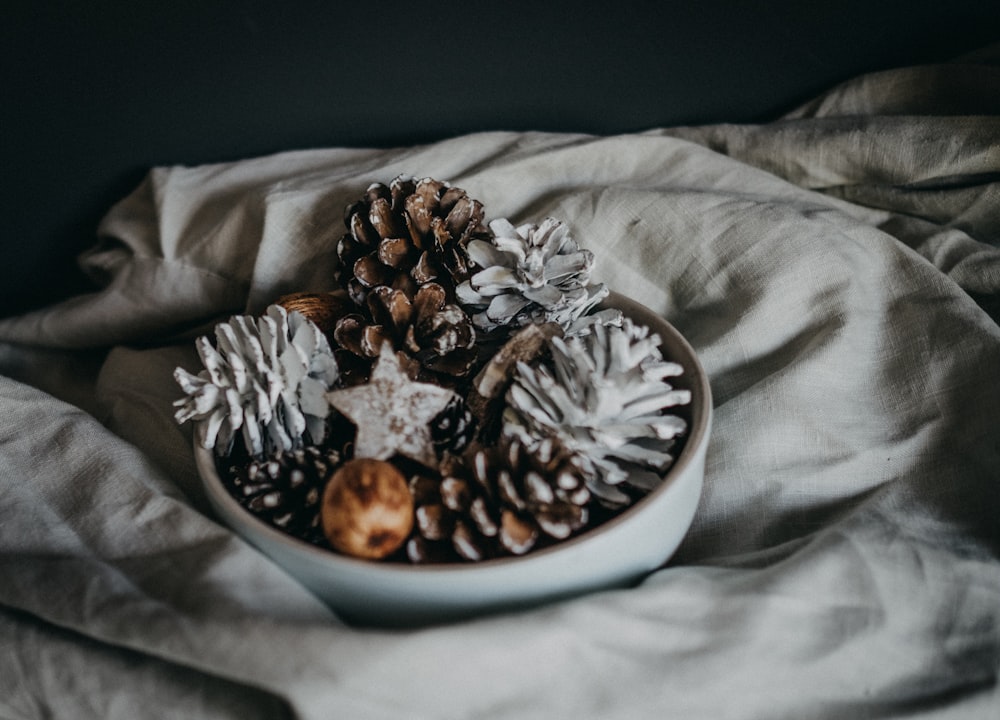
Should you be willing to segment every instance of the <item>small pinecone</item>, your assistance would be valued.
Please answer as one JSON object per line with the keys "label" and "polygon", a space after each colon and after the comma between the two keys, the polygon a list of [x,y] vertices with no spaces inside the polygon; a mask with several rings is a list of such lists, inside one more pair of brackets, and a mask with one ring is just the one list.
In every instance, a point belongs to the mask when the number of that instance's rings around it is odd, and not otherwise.
{"label": "small pinecone", "polygon": [[551,441],[543,442],[533,453],[516,440],[499,446],[470,448],[461,463],[454,458],[442,463],[442,478],[439,482],[423,476],[415,476],[411,481],[411,491],[414,495],[417,531],[407,546],[408,557],[414,563],[439,562],[454,559],[473,561],[508,555],[523,555],[531,550],[566,538],[588,526],[590,494],[570,455]]}
{"label": "small pinecone", "polygon": [[440,457],[446,453],[459,454],[472,442],[476,431],[476,422],[472,413],[462,398],[457,396],[434,419],[430,426],[431,436],[435,447]]}
{"label": "small pinecone", "polygon": [[589,284],[594,260],[593,252],[580,247],[570,236],[568,226],[552,218],[545,219],[540,225],[524,224],[517,228],[503,218],[489,222],[492,237],[485,240],[477,238],[468,244],[467,253],[473,268],[468,279],[455,287],[459,303],[473,311],[474,322],[484,331],[505,333],[512,329],[533,323],[554,322],[573,335],[578,325],[588,325],[584,318],[608,295],[609,289],[602,284]]}
{"label": "small pinecone", "polygon": [[307,446],[287,451],[278,452],[265,459],[250,458],[248,462],[228,465],[223,474],[224,482],[231,495],[252,514],[288,534],[313,544],[324,545],[325,540],[320,519],[321,500],[325,483],[331,474],[345,459],[342,452],[334,449]]}
{"label": "small pinecone", "polygon": [[424,371],[425,378],[449,385],[469,374],[477,358],[476,333],[471,319],[458,305],[446,303],[446,291],[436,282],[428,282],[421,287],[412,299],[403,291],[385,286],[376,287],[367,296],[367,314],[355,313],[344,316],[337,321],[333,335],[336,345],[372,363],[379,355],[383,344],[387,342],[398,352],[402,352],[416,360]]}
{"label": "small pinecone", "polygon": [[466,246],[471,239],[489,237],[489,232],[483,223],[484,208],[482,203],[469,197],[464,190],[430,178],[418,180],[399,175],[387,186],[381,183],[371,184],[364,197],[346,208],[345,221],[348,231],[339,242],[337,250],[340,261],[337,279],[359,306],[364,306],[366,297],[372,288],[383,285],[402,290],[411,298],[420,285],[433,280],[443,286],[452,298],[454,286],[469,278],[469,264]]}

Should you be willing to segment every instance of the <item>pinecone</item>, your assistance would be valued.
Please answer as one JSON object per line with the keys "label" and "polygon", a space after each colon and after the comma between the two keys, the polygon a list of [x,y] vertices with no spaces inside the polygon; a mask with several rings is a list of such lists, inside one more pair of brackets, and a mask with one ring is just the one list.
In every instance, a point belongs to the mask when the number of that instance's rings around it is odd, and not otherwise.
{"label": "pinecone", "polygon": [[666,380],[682,373],[681,365],[664,360],[659,349],[659,336],[625,318],[621,326],[594,324],[586,335],[550,339],[551,358],[533,368],[521,363],[507,396],[507,406],[503,415],[503,432],[533,447],[545,438],[557,438],[574,455],[593,495],[609,507],[623,507],[656,485],[673,460],[671,450],[676,438],[686,432],[686,421],[666,410],[690,402],[690,391],[674,389]]}
{"label": "pinecone", "polygon": [[241,430],[246,447],[255,457],[274,450],[288,450],[307,442],[322,443],[326,434],[326,419],[332,410],[324,395],[339,379],[339,368],[327,339],[317,326],[296,312],[289,313],[280,305],[271,305],[263,317],[238,316],[216,326],[216,346],[206,337],[197,338],[196,346],[205,369],[196,376],[178,367],[173,376],[187,396],[174,402],[176,422],[182,423],[190,419],[201,421],[197,429],[202,446],[226,454],[230,451],[237,431]]}
{"label": "pinecone", "polygon": [[509,336],[489,358],[472,380],[466,396],[468,407],[477,421],[481,440],[490,445],[500,434],[502,413],[505,406],[505,397],[513,378],[515,370],[519,363],[531,364],[548,351],[548,341],[551,337],[562,334],[562,330],[555,322],[538,325],[528,325]]}
{"label": "pinecone", "polygon": [[454,286],[468,278],[467,244],[472,238],[488,237],[488,232],[483,224],[484,210],[482,203],[469,197],[464,190],[428,177],[419,181],[399,175],[388,186],[378,183],[371,185],[363,198],[348,207],[344,216],[348,231],[337,246],[340,265],[337,275],[338,282],[346,289],[359,307],[364,307],[366,298],[371,289],[382,285],[404,291],[411,299],[419,286],[434,280],[452,297]]}
{"label": "pinecone", "polygon": [[320,520],[321,500],[325,484],[330,475],[345,461],[344,452],[330,447],[321,448],[311,445],[288,451],[278,451],[265,459],[249,458],[244,462],[230,462],[221,468],[222,479],[230,494],[248,511],[273,526],[293,536],[313,544],[322,545],[326,543]]}
{"label": "pinecone", "polygon": [[388,342],[394,350],[407,354],[418,362],[426,377],[450,385],[470,372],[477,357],[475,329],[469,316],[456,304],[446,304],[446,290],[436,283],[428,282],[419,288],[411,300],[404,291],[384,286],[373,288],[367,297],[368,314],[352,313],[337,321],[334,331],[335,343],[360,357],[372,361],[379,356],[383,344]]}
{"label": "pinecone", "polygon": [[460,396],[456,396],[434,419],[430,425],[431,435],[435,448],[439,456],[449,453],[456,454],[461,453],[472,441],[476,433],[477,425],[473,414]]}
{"label": "pinecone", "polygon": [[493,220],[489,225],[493,235],[492,240],[474,239],[468,245],[468,255],[478,270],[456,288],[459,302],[475,311],[474,319],[478,327],[490,331],[507,326],[515,328],[534,323],[555,322],[572,335],[575,324],[609,294],[605,285],[588,285],[594,258],[590,251],[581,249],[570,236],[567,225],[548,217],[540,225],[528,224],[515,227],[506,219]]}
{"label": "pinecone", "polygon": [[411,479],[411,491],[414,497],[417,531],[407,546],[408,557],[415,563],[438,562],[454,559],[474,561],[507,555],[522,555],[533,549],[568,537],[586,527],[590,518],[589,504],[590,494],[573,455],[550,439],[531,450],[517,440],[504,439],[499,446],[470,448],[461,461],[452,456],[442,463],[440,481],[419,474]]}

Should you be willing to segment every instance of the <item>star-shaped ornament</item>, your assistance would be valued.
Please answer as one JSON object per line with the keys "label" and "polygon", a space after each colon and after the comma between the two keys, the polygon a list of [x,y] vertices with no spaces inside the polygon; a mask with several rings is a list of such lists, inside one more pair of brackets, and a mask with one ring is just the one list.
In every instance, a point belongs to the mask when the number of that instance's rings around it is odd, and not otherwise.
{"label": "star-shaped ornament", "polygon": [[436,385],[412,381],[402,368],[398,358],[387,342],[383,347],[367,384],[332,391],[326,395],[327,401],[357,426],[354,453],[355,457],[385,460],[397,454],[416,461],[432,469],[437,469],[438,463],[429,424],[448,404],[456,395],[453,391]]}

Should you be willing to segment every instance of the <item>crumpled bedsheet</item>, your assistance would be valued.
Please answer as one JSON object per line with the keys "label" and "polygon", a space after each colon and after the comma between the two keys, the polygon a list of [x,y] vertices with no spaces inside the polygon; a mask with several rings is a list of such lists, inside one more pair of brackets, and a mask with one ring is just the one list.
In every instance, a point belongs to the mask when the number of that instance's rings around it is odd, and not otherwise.
{"label": "crumpled bedsheet", "polygon": [[[95,281],[95,292],[0,324],[0,718],[329,718],[388,719],[659,718],[1000,718],[1000,326],[1000,68],[986,55],[969,62],[886,71],[853,79],[773,123],[654,129],[616,137],[495,131],[400,149],[309,149],[211,166],[153,168],[135,192],[110,209],[81,264]],[[530,610],[423,629],[389,631],[347,626],[284,572],[213,519],[198,486],[189,428],[173,422],[174,366],[197,367],[193,339],[233,313],[258,312],[284,291],[329,289],[344,207],[372,183],[402,174],[446,179],[484,202],[488,218],[561,219],[596,257],[595,278],[651,307],[687,335],[711,378],[716,410],[704,491],[694,524],[672,561],[634,588],[603,592]]]}

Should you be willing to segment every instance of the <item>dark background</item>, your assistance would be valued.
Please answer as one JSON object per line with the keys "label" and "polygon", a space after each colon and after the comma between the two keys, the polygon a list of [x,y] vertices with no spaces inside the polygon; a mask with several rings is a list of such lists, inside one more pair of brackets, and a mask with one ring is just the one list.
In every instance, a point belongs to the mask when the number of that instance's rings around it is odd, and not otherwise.
{"label": "dark background", "polygon": [[944,60],[1000,40],[1000,1],[988,0],[829,2],[691,0],[605,3],[449,2],[148,2],[7,2],[0,11],[0,207],[1,211],[0,316],[14,314],[78,292],[85,286],[75,270],[74,255],[93,243],[96,222],[114,201],[131,191],[151,165],[204,163],[319,146],[386,146],[422,142],[479,130],[544,130],[611,134],[681,124],[764,122],[834,84],[865,71]]}

